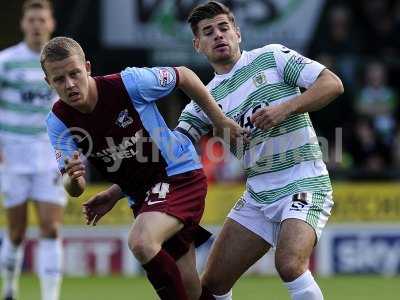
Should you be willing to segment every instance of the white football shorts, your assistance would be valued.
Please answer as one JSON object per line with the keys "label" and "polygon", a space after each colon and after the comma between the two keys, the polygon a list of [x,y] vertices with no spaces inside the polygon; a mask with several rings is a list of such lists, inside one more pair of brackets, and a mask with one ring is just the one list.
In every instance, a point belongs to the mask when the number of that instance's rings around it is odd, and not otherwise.
{"label": "white football shorts", "polygon": [[332,191],[322,191],[320,192],[306,192],[284,197],[275,202],[268,204],[261,204],[252,199],[249,193],[245,192],[243,196],[238,200],[228,215],[229,218],[237,222],[249,230],[258,235],[275,248],[278,240],[281,223],[285,220],[293,218],[302,220],[309,224],[315,231],[317,240],[320,238],[322,231],[326,224],[330,215],[333,206]]}
{"label": "white football shorts", "polygon": [[57,204],[61,206],[65,206],[67,202],[67,198],[62,183],[61,176],[58,170],[49,171],[40,173],[30,174],[23,174],[8,172],[4,168],[0,178],[1,188],[1,192],[3,195],[3,206],[7,208],[19,205],[29,200],[52,203]]}

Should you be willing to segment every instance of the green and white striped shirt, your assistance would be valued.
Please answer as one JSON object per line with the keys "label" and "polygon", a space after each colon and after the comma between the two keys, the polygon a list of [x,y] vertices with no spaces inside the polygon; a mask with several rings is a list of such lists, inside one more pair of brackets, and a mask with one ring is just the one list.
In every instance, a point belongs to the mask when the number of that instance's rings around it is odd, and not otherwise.
{"label": "green and white striped shirt", "polygon": [[[329,177],[312,123],[307,113],[292,115],[276,127],[263,131],[254,127],[250,120],[251,115],[259,108],[270,105],[276,105],[290,100],[300,94],[299,87],[308,88],[312,85],[325,67],[319,63],[305,57],[281,45],[272,44],[250,51],[243,51],[240,59],[229,73],[221,75],[216,74],[213,79],[207,86],[213,96],[226,115],[251,131],[250,143],[243,147],[232,147],[231,151],[243,162],[243,166],[247,179],[247,193],[258,203],[266,204],[274,202],[285,196],[300,192],[331,191],[331,186]],[[211,122],[196,104],[192,101],[184,110],[180,117],[178,127],[184,130],[196,141],[203,135],[209,132],[211,128]]]}
{"label": "green and white striped shirt", "polygon": [[33,51],[23,42],[0,52],[0,145],[5,159],[4,166],[7,170],[15,172],[26,173],[39,172],[55,168],[56,166],[52,159],[53,155],[46,131],[45,119],[50,110],[53,103],[56,99],[56,93],[51,90],[44,79],[44,74],[40,66],[39,53]]}

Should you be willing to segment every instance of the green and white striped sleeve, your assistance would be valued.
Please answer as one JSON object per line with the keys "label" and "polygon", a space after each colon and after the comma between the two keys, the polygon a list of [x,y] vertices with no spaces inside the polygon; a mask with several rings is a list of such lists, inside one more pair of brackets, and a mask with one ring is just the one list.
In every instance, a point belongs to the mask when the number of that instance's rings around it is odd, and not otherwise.
{"label": "green and white striped sleeve", "polygon": [[178,125],[176,130],[183,132],[191,138],[192,142],[198,142],[202,135],[206,135],[212,128],[212,124],[208,118],[202,110],[198,109],[197,104],[192,101],[185,107],[180,116]]}
{"label": "green and white striped sleeve", "polygon": [[277,44],[273,45],[274,55],[276,62],[279,75],[281,76],[285,83],[295,87],[300,87],[308,89],[316,80],[321,72],[327,67],[296,52],[282,45]]}

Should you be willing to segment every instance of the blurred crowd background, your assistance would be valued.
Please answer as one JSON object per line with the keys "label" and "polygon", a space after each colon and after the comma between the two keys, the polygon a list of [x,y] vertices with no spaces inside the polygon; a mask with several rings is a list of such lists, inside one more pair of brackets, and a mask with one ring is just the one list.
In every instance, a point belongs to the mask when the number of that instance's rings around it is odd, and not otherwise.
{"label": "blurred crowd background", "polygon": [[[400,0],[356,0],[350,1],[320,0],[322,7],[310,37],[302,49],[295,49],[307,56],[321,62],[338,74],[345,84],[345,94],[323,110],[310,114],[322,144],[325,158],[334,179],[394,179],[400,177],[400,129],[399,122],[400,108],[399,101],[400,89]],[[120,1],[54,0],[56,18],[58,22],[56,35],[67,35],[75,38],[83,45],[94,68],[95,75],[119,71],[127,66],[150,66],[159,64],[157,49],[140,46],[115,45],[111,47],[104,42],[104,16],[107,5],[117,6]],[[4,48],[18,41],[21,37],[18,24],[21,0],[2,2],[3,8],[0,13],[2,24],[0,28],[0,48]],[[204,156],[205,167],[211,181],[227,181],[241,179],[240,167],[236,161],[227,156],[223,161],[213,162]],[[180,112],[188,101],[182,94],[177,93],[159,105],[171,127],[175,126]],[[184,23],[185,15],[193,5],[201,1],[151,1],[137,0],[132,3],[143,9],[146,3],[150,3],[152,8],[165,8],[169,5],[181,7],[180,14],[175,17]],[[213,76],[211,69],[204,63],[198,63],[197,54],[192,50],[184,63],[195,70],[206,84]],[[291,45],[290,40],[275,41],[259,38],[259,46],[273,42]],[[167,64],[181,64],[181,61],[171,55],[160,62]],[[244,1],[231,1],[223,1],[233,7],[243,5]],[[150,9],[148,17],[145,13],[140,15],[141,22],[150,17]],[[293,1],[260,1],[267,3],[294,2]],[[217,144],[215,148],[216,153],[222,152]],[[162,16],[165,25],[171,21]],[[246,29],[246,23],[241,24],[239,19],[239,26]],[[156,48],[162,49],[163,45],[159,44]],[[271,5],[270,16],[274,13]],[[190,36],[186,43],[190,46]],[[256,5],[259,1],[251,1]]]}
{"label": "blurred crowd background", "polygon": [[400,166],[400,136],[399,117],[400,107],[399,103],[400,65],[400,41],[398,37],[400,30],[400,1],[380,0],[371,0],[367,1],[329,1],[321,18],[320,23],[308,51],[309,56],[321,62],[341,76],[345,86],[346,93],[326,109],[314,114],[314,123],[321,134],[332,140],[332,127],[343,127],[343,148],[344,154],[342,162],[329,161],[329,165],[332,171],[347,171],[354,170],[352,176],[359,177],[369,176],[376,177],[399,176],[398,170]]}

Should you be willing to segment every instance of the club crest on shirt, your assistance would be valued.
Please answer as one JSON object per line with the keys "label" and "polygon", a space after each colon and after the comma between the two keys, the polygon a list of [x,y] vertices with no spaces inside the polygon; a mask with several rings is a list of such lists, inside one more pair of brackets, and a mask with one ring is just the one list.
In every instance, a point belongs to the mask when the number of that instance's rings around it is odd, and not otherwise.
{"label": "club crest on shirt", "polygon": [[169,70],[166,68],[160,68],[159,71],[159,82],[162,87],[164,87],[168,85],[173,81],[174,77],[170,70]]}
{"label": "club crest on shirt", "polygon": [[116,121],[115,124],[122,128],[126,128],[128,126],[133,123],[133,118],[129,116],[128,111],[126,108],[125,110],[124,110],[120,112]]}
{"label": "club crest on shirt", "polygon": [[266,76],[263,72],[259,73],[253,77],[253,82],[257,88],[265,84],[266,84],[267,80]]}

